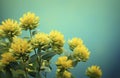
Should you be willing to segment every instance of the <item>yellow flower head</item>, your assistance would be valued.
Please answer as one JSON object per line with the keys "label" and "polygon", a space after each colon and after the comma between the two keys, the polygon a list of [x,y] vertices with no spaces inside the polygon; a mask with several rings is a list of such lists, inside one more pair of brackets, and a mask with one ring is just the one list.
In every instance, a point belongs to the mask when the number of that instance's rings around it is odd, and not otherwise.
{"label": "yellow flower head", "polygon": [[35,48],[39,48],[40,47],[42,49],[49,47],[50,41],[50,40],[47,34],[43,33],[36,33],[38,34],[34,34],[36,35],[32,38],[31,43],[34,47]]}
{"label": "yellow flower head", "polygon": [[63,73],[63,78],[71,78],[71,74],[72,75],[70,72],[66,71],[65,71]]}
{"label": "yellow flower head", "polygon": [[73,54],[75,58],[79,61],[87,61],[89,58],[90,53],[87,48],[83,45],[82,46],[78,46],[73,50]]}
{"label": "yellow flower head", "polygon": [[8,20],[3,21],[1,26],[0,27],[0,34],[4,34],[4,36],[8,37],[12,37],[17,36],[21,34],[21,28],[20,28],[18,23],[17,22],[17,21],[10,19],[6,19]]}
{"label": "yellow flower head", "polygon": [[83,45],[83,41],[79,38],[73,38],[72,40],[68,40],[68,43],[71,50],[75,50],[73,49],[76,48],[79,44],[79,46]]}
{"label": "yellow flower head", "polygon": [[49,37],[51,40],[52,45],[54,46],[63,47],[65,41],[64,40],[64,35],[63,35],[59,32],[55,30],[54,30],[50,32]]}
{"label": "yellow flower head", "polygon": [[29,29],[30,30],[34,29],[38,26],[39,22],[39,17],[34,14],[34,13],[29,12],[25,14],[24,13],[23,17],[20,18],[21,27],[26,30]]}
{"label": "yellow flower head", "polygon": [[71,72],[70,72],[66,70],[57,69],[56,74],[57,78],[72,78],[72,76]]}
{"label": "yellow flower head", "polygon": [[90,67],[88,67],[88,69],[86,71],[86,75],[90,77],[91,78],[101,78],[102,74],[102,72],[99,66],[94,65]]}
{"label": "yellow flower head", "polygon": [[15,61],[15,57],[13,57],[13,54],[9,52],[5,52],[7,53],[4,53],[0,56],[2,56],[1,62],[3,62],[1,63],[6,65],[9,64],[10,62],[14,62]]}
{"label": "yellow flower head", "polygon": [[68,60],[68,57],[66,56],[63,56],[59,57],[56,63],[56,64],[60,70],[62,68],[66,69],[71,68],[73,64],[72,65],[72,60]]}
{"label": "yellow flower head", "polygon": [[31,44],[26,40],[20,38],[14,37],[13,39],[13,43],[12,41],[10,51],[14,52],[16,54],[24,54],[32,51],[30,50],[32,49],[31,46]]}

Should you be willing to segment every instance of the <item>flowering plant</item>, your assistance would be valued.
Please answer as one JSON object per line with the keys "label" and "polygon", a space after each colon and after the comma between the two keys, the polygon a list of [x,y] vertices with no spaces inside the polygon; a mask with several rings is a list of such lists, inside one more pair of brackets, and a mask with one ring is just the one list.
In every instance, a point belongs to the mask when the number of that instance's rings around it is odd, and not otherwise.
{"label": "flowering plant", "polygon": [[[47,78],[47,73],[49,73],[52,69],[50,62],[50,61],[55,55],[59,55],[58,59],[55,63],[57,67],[56,72],[55,78],[74,78],[71,72],[69,71],[72,69],[80,62],[85,62],[89,59],[90,53],[88,49],[83,42],[83,40],[79,38],[76,37],[71,39],[72,40],[68,40],[68,45],[70,49],[70,51],[68,55],[64,55],[65,50],[64,47],[65,42],[64,37],[64,35],[60,32],[56,30],[52,30],[49,34],[42,32],[38,32],[34,29],[38,27],[40,18],[33,13],[31,12],[27,12],[29,13],[25,13],[20,19],[19,24],[16,20],[8,19],[2,22],[0,26],[0,70],[0,78],[31,78],[29,77],[38,78]],[[95,65],[91,65],[93,66],[87,68],[86,73],[87,76],[91,78],[101,78],[102,74],[102,72],[99,66]],[[22,34],[22,31],[28,31],[30,34],[30,36],[26,37],[19,36]]]}

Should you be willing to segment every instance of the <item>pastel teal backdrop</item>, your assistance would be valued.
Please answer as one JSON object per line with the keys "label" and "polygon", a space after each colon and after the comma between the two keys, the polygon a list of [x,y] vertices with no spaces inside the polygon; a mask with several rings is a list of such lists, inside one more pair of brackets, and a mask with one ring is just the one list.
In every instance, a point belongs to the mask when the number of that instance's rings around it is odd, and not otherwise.
{"label": "pastel teal backdrop", "polygon": [[[89,49],[91,53],[90,58],[86,63],[82,62],[79,63],[76,68],[72,70],[73,75],[77,78],[87,78],[85,75],[85,71],[88,66],[94,65],[98,65],[102,68],[103,74],[102,78],[120,78],[120,69],[119,65],[120,63],[119,59],[120,53],[120,0],[0,0],[0,25],[3,20],[4,20],[8,18],[19,20],[19,19],[24,13],[29,12],[27,11],[33,12],[38,16],[40,17],[40,26],[36,29],[42,32],[48,33],[52,30],[54,29],[59,31],[64,34],[66,40],[65,49],[69,50],[68,49],[67,40],[72,38],[73,37],[79,37],[83,39],[84,43]],[[54,63],[57,58],[57,56],[52,59],[51,63],[53,67],[53,68],[52,72],[48,74],[48,78],[54,78],[56,69],[56,67]],[[28,35],[26,32],[24,35]]]}

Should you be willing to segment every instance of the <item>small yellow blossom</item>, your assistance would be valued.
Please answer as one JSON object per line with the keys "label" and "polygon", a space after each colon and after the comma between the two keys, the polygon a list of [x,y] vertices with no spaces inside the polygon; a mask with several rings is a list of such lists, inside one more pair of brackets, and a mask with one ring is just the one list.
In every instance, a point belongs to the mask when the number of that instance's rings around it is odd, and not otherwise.
{"label": "small yellow blossom", "polygon": [[17,22],[17,21],[10,19],[6,19],[8,20],[3,21],[1,26],[0,27],[0,34],[2,34],[7,37],[12,37],[17,36],[21,34],[21,28],[20,28],[18,23]]}
{"label": "small yellow blossom", "polygon": [[13,54],[9,52],[5,52],[7,53],[4,53],[0,56],[2,56],[2,59],[0,60],[2,64],[5,64],[6,65],[10,63],[11,62],[15,61],[15,57],[13,57]]}
{"label": "small yellow blossom", "polygon": [[79,44],[79,46],[83,45],[83,43],[82,39],[78,38],[73,38],[72,40],[68,40],[69,47],[71,50],[75,50],[73,49],[76,48]]}
{"label": "small yellow blossom", "polygon": [[67,69],[72,67],[72,60],[69,60],[67,56],[63,56],[59,57],[56,63],[56,64],[60,70],[62,68]]}
{"label": "small yellow blossom", "polygon": [[72,75],[70,72],[66,71],[65,71],[63,73],[63,78],[71,78],[71,74]]}
{"label": "small yellow blossom", "polygon": [[24,54],[30,52],[31,52],[31,48],[32,50],[31,45],[27,40],[15,37],[13,39],[13,43],[12,41],[10,51],[14,52],[16,54]]}
{"label": "small yellow blossom", "polygon": [[86,71],[86,75],[90,77],[91,78],[101,78],[102,74],[102,72],[99,66],[94,65],[90,67],[88,67],[88,69]]}
{"label": "small yellow blossom", "polygon": [[87,61],[89,58],[90,53],[87,48],[87,46],[86,48],[83,44],[82,46],[78,46],[74,49],[73,54],[75,58],[79,61]]}
{"label": "small yellow blossom", "polygon": [[51,39],[51,43],[54,47],[55,46],[63,47],[65,41],[64,40],[64,35],[63,35],[59,32],[55,30],[54,30],[50,32],[49,37]]}
{"label": "small yellow blossom", "polygon": [[50,40],[47,34],[43,33],[36,33],[38,34],[34,34],[36,35],[32,38],[31,43],[34,47],[35,48],[39,48],[44,49],[50,46],[49,43],[50,45]]}
{"label": "small yellow blossom", "polygon": [[56,74],[57,78],[72,78],[72,75],[69,71],[65,70],[57,69]]}
{"label": "small yellow blossom", "polygon": [[30,62],[29,66],[33,66],[32,62],[31,64]]}
{"label": "small yellow blossom", "polygon": [[34,29],[38,26],[39,22],[39,17],[34,14],[34,13],[29,12],[25,14],[24,13],[23,17],[20,18],[20,25],[23,29],[28,30],[29,29],[30,30]]}

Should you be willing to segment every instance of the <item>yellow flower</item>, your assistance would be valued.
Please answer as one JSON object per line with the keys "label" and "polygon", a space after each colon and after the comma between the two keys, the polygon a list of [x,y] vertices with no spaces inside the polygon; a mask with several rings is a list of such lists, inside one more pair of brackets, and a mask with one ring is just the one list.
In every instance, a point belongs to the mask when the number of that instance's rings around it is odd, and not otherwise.
{"label": "yellow flower", "polygon": [[21,27],[26,30],[29,29],[30,30],[34,29],[38,26],[39,22],[39,17],[34,14],[34,13],[29,12],[25,14],[24,13],[23,17],[20,18]]}
{"label": "yellow flower", "polygon": [[5,52],[7,53],[4,53],[0,56],[2,56],[1,63],[6,65],[10,63],[11,62],[15,61],[15,57],[13,57],[13,54],[9,52]]}
{"label": "yellow flower", "polygon": [[63,74],[63,78],[71,78],[71,73],[67,71],[64,71]]}
{"label": "yellow flower", "polygon": [[86,71],[86,75],[90,77],[91,78],[101,78],[102,74],[102,72],[99,66],[94,65],[90,67],[88,67],[88,69]]}
{"label": "yellow flower", "polygon": [[83,45],[83,41],[79,38],[73,38],[72,40],[68,40],[69,47],[71,50],[75,50],[73,49],[76,48],[79,44],[79,46]]}
{"label": "yellow flower", "polygon": [[43,33],[36,33],[38,34],[34,34],[36,35],[32,38],[31,43],[34,47],[34,48],[38,48],[41,47],[39,48],[44,49],[50,46],[49,43],[50,45],[50,40],[47,34]]}
{"label": "yellow flower", "polygon": [[67,69],[72,67],[72,60],[68,60],[68,57],[66,56],[63,56],[59,57],[56,63],[56,64],[60,70],[62,68]]}
{"label": "yellow flower", "polygon": [[54,46],[63,47],[65,41],[64,40],[64,35],[63,35],[59,32],[55,30],[54,30],[50,32],[49,37],[50,38],[52,42],[50,43]]}
{"label": "yellow flower", "polygon": [[17,21],[10,19],[6,19],[8,20],[3,21],[1,26],[0,27],[0,34],[4,34],[4,36],[8,37],[12,37],[17,36],[21,34],[21,28],[20,28],[18,23],[17,22]]}
{"label": "yellow flower", "polygon": [[72,75],[69,71],[65,70],[57,69],[56,74],[57,78],[71,78],[72,76]]}
{"label": "yellow flower", "polygon": [[12,41],[10,51],[14,52],[16,54],[24,54],[32,51],[30,50],[32,49],[31,46],[31,44],[26,40],[20,38],[14,37],[13,39],[13,43]]}
{"label": "yellow flower", "polygon": [[75,58],[79,61],[87,61],[89,58],[90,53],[87,48],[83,45],[82,46],[78,46],[73,50],[73,54]]}

